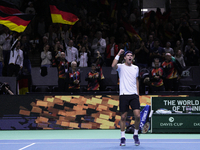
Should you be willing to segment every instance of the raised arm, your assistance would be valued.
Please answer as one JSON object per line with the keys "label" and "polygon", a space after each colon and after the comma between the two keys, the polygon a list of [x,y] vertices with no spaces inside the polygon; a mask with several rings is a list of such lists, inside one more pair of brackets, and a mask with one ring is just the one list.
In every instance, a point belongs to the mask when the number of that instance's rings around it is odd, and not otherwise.
{"label": "raised arm", "polygon": [[117,69],[117,64],[119,60],[120,56],[120,55],[124,53],[124,51],[125,50],[121,49],[120,50],[116,56],[112,63],[112,67],[115,69]]}

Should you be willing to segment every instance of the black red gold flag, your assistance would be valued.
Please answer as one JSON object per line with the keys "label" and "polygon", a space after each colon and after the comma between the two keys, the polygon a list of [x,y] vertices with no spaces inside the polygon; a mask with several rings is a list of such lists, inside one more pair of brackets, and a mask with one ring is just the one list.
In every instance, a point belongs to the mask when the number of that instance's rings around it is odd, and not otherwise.
{"label": "black red gold flag", "polygon": [[12,15],[6,14],[0,11],[0,24],[2,24],[9,28],[11,31],[15,31],[21,33],[19,32],[24,32],[24,31],[30,22],[33,18],[35,16],[31,15],[22,13],[20,14],[14,14]]}
{"label": "black red gold flag", "polygon": [[66,7],[59,7],[55,5],[50,5],[50,9],[52,21],[54,23],[59,23],[71,25],[74,25],[79,19],[76,15],[70,12],[66,9],[64,8]]}
{"label": "black red gold flag", "polygon": [[18,9],[14,4],[7,1],[1,0],[0,3],[0,11],[1,11],[6,14],[14,14],[21,13]]}

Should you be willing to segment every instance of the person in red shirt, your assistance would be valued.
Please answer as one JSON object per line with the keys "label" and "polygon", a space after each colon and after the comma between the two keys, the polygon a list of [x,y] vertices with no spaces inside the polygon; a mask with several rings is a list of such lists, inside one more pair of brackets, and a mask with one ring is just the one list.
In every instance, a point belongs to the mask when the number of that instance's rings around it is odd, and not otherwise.
{"label": "person in red shirt", "polygon": [[111,66],[112,62],[113,61],[115,56],[117,55],[118,51],[118,46],[115,42],[115,37],[110,37],[110,45],[109,43],[106,47],[106,64],[107,66]]}

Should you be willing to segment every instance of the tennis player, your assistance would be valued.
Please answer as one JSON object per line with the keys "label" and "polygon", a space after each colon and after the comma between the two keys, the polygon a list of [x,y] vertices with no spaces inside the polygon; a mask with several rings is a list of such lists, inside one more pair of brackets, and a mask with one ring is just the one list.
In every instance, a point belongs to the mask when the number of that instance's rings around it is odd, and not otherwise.
{"label": "tennis player", "polygon": [[[135,55],[130,51],[123,52],[125,51],[122,49],[120,49],[120,50],[113,61],[112,66],[115,69],[117,69],[119,75],[120,83],[120,87],[119,106],[121,114],[120,129],[121,127],[121,141],[120,146],[125,146],[126,139],[125,136],[125,128],[127,115],[129,108],[130,105],[132,109],[135,117],[135,128],[133,137],[136,146],[140,145],[140,142],[138,137],[138,133],[140,121],[140,111],[139,92],[139,78],[138,80],[139,72],[139,68],[136,66],[132,64],[133,59]],[[119,64],[118,61],[119,59],[121,54],[124,54],[124,62],[123,64]]]}

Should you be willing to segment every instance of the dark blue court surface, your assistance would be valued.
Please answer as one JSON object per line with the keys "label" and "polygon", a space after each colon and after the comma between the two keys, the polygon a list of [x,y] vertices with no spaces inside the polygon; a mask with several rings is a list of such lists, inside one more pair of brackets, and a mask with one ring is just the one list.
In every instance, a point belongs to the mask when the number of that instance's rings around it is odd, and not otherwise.
{"label": "dark blue court surface", "polygon": [[140,142],[141,142],[140,146],[136,146],[134,145],[134,141],[131,139],[127,139],[126,144],[126,146],[121,147],[119,146],[120,140],[112,139],[59,139],[52,139],[48,140],[42,139],[41,140],[37,139],[38,140],[0,140],[0,150],[64,150],[62,149],[69,150],[120,150],[122,149],[127,150],[131,149],[138,150],[199,150],[200,148],[200,139],[141,139]]}

